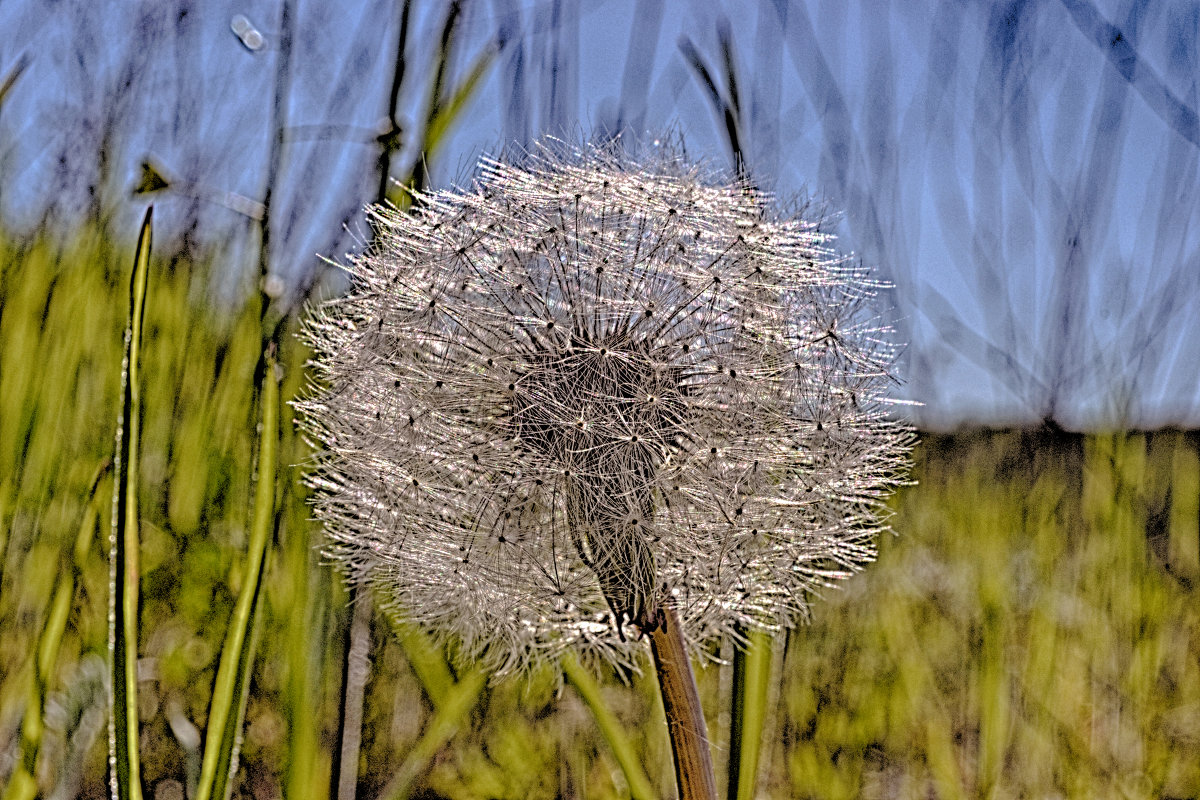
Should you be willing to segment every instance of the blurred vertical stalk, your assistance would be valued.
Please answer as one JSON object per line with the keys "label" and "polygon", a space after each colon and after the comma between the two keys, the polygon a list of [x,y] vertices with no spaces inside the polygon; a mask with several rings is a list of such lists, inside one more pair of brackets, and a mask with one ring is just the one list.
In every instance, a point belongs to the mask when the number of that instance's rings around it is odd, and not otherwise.
{"label": "blurred vertical stalk", "polygon": [[151,206],[146,212],[139,235],[130,288],[129,324],[126,328],[122,374],[121,413],[116,438],[113,520],[110,538],[109,612],[109,664],[111,675],[111,701],[109,723],[110,792],[114,800],[141,800],[137,698],[137,662],[139,595],[139,519],[138,515],[139,453],[142,404],[140,363],[142,334],[152,236],[152,210]]}
{"label": "blurred vertical stalk", "polygon": [[411,6],[411,0],[404,0],[400,7],[400,13],[394,69],[388,99],[386,123],[388,129],[379,136],[380,152],[378,162],[379,182],[375,199],[376,204],[383,204],[387,202],[393,155],[403,146],[401,137],[403,133],[398,120],[399,95],[404,81],[406,64],[405,54],[407,43]]}
{"label": "blurred vertical stalk", "polygon": [[3,579],[4,567],[8,560],[7,550],[10,530],[9,516],[14,504],[16,490],[11,477],[5,477],[0,483],[0,583]]}
{"label": "blurred vertical stalk", "polygon": [[644,769],[638,760],[633,747],[619,721],[604,702],[599,684],[569,650],[562,658],[562,668],[565,676],[592,713],[599,729],[613,753],[625,777],[632,800],[653,800],[656,796]]}
{"label": "blurred vertical stalk", "polygon": [[[284,796],[292,800],[317,800],[325,796],[325,782],[318,778],[320,769],[329,763],[324,760],[320,737],[321,719],[314,711],[314,701],[325,652],[330,593],[319,591],[320,579],[325,573],[313,567],[313,554],[305,505],[293,492],[296,483],[286,480],[281,508],[289,511],[289,523],[286,529],[283,572],[286,577],[276,606],[285,617],[286,645],[283,669],[283,703],[287,721],[288,743],[285,752]],[[290,420],[284,419],[284,428],[290,428]]]}
{"label": "blurred vertical stalk", "polygon": [[339,706],[338,747],[335,751],[332,775],[333,785],[331,795],[339,800],[352,800],[356,795],[365,688],[369,670],[370,631],[373,606],[370,593],[365,585],[356,584],[349,587],[349,628],[344,639],[346,645],[342,662],[342,697]]}
{"label": "blurred vertical stalk", "polygon": [[[269,288],[265,283],[270,273],[270,221],[274,189],[281,169],[290,89],[290,61],[293,37],[292,23],[292,0],[280,0],[279,38],[276,79],[270,127],[272,138],[268,157],[260,223],[259,265],[261,278],[264,282],[261,287],[265,294]],[[264,303],[263,312],[265,316],[267,303]]]}
{"label": "blurred vertical stalk", "polygon": [[418,192],[424,189],[428,179],[428,166],[427,162],[438,142],[434,133],[435,121],[444,102],[445,81],[450,62],[455,30],[462,8],[460,0],[451,0],[446,9],[446,14],[441,31],[437,62],[433,66],[432,74],[433,78],[426,109],[422,151],[413,166],[408,182],[411,189]]}
{"label": "blurred vertical stalk", "polygon": [[3,108],[4,101],[21,75],[29,65],[31,58],[27,52],[21,55],[0,80],[0,109]]}
{"label": "blurred vertical stalk", "polygon": [[727,795],[728,800],[754,800],[761,753],[762,735],[766,717],[771,668],[773,639],[770,633],[758,629],[747,631],[743,628],[739,633],[744,637],[745,646],[734,648]]}
{"label": "blurred vertical stalk", "polygon": [[[752,800],[755,796],[758,768],[761,756],[762,731],[765,720],[772,654],[771,634],[740,627],[735,638],[746,642],[745,648],[735,648],[730,713],[730,744],[727,767],[727,797],[731,800]],[[714,112],[721,120],[735,175],[749,187],[751,182],[744,142],[746,127],[737,74],[737,59],[729,20],[721,17],[717,24],[717,36],[721,53],[720,74],[709,66],[692,40],[685,35],[678,46],[706,94]]]}
{"label": "blurred vertical stalk", "polygon": [[[271,305],[283,292],[284,287],[271,273],[273,240],[271,234],[274,195],[283,166],[290,96],[292,47],[294,37],[293,0],[280,0],[276,74],[269,126],[271,136],[261,208],[259,257],[260,321],[261,336],[259,364],[256,370],[262,407],[263,428],[259,448],[259,472],[256,492],[255,533],[275,533],[279,521],[273,512],[268,521],[264,501],[275,496],[277,476],[276,449],[280,442],[280,401],[281,367],[274,361],[288,316],[282,313],[272,314]],[[285,694],[290,740],[286,777],[287,797],[321,797],[320,791],[314,788],[318,765],[318,720],[314,718],[312,694],[321,668],[313,650],[324,628],[325,602],[314,590],[309,541],[303,526],[296,526],[284,557],[284,569],[288,576],[289,642],[285,667]],[[229,731],[236,748],[245,711],[243,694],[236,726]],[[262,580],[263,566],[260,562],[256,583]],[[268,447],[271,452],[271,467],[266,469]],[[282,500],[286,503],[290,493],[286,488]],[[230,762],[236,764],[236,749]]]}
{"label": "blurred vertical stalk", "polygon": [[266,551],[274,529],[276,477],[279,430],[281,376],[272,345],[265,355],[267,366],[261,388],[262,416],[254,507],[245,573],[235,609],[221,653],[208,720],[203,762],[196,800],[223,799],[229,796],[231,778],[236,770],[241,727],[244,719],[256,643]]}
{"label": "blurred vertical stalk", "polygon": [[377,796],[383,800],[401,800],[407,797],[415,783],[468,719],[486,686],[487,672],[477,665],[470,668],[455,681],[442,650],[416,625],[404,623],[387,614],[392,632],[400,643],[409,664],[434,708],[434,713],[427,722],[420,738],[409,751],[386,785]]}
{"label": "blurred vertical stalk", "polygon": [[195,800],[224,800],[229,796],[237,767],[243,725],[261,617],[261,598],[267,547],[275,532],[276,517],[275,508],[282,371],[277,362],[278,345],[287,317],[272,308],[272,301],[282,295],[282,286],[271,274],[271,216],[273,197],[282,165],[291,76],[290,63],[293,38],[293,0],[281,0],[276,77],[269,129],[272,135],[264,187],[260,222],[259,275],[261,296],[259,357],[254,376],[261,421],[256,455],[257,471],[253,512],[244,578],[221,653],[210,706],[200,780]]}
{"label": "blurred vertical stalk", "polygon": [[1200,581],[1200,458],[1188,437],[1180,434],[1175,437],[1171,466],[1171,498],[1168,547],[1168,559],[1171,569],[1176,575],[1193,583]]}
{"label": "blurred vertical stalk", "polygon": [[716,785],[707,731],[694,674],[690,664],[677,612],[670,603],[662,605],[659,624],[649,632],[652,653],[663,701],[664,710],[671,742],[679,800],[716,800]]}
{"label": "blurred vertical stalk", "polygon": [[60,646],[83,567],[91,546],[98,512],[95,506],[98,484],[112,462],[105,462],[97,470],[90,484],[87,500],[70,556],[64,551],[57,583],[35,654],[35,663],[30,675],[28,697],[21,728],[18,759],[2,796],[3,800],[31,800],[37,795],[36,768],[42,740],[48,687],[55,667]]}
{"label": "blurred vertical stalk", "polygon": [[418,191],[425,189],[429,179],[428,166],[479,86],[498,51],[498,43],[487,44],[477,53],[456,86],[447,89],[446,83],[458,40],[457,31],[462,14],[463,2],[453,0],[448,6],[441,30],[437,60],[432,69],[433,79],[424,113],[424,127],[421,153],[413,165],[407,183],[411,190]]}
{"label": "blurred vertical stalk", "polygon": [[383,800],[402,800],[409,797],[412,787],[439,753],[450,741],[467,720],[487,682],[487,673],[477,666],[467,671],[458,681],[452,684],[437,702],[433,716],[428,721],[420,738],[409,751],[385,787],[378,795]]}

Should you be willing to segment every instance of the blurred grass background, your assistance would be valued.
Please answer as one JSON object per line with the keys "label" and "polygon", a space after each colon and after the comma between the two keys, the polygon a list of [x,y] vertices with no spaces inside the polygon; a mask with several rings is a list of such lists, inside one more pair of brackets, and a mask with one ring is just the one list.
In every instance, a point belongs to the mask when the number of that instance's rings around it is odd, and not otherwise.
{"label": "blurred grass background", "polygon": [[[813,623],[778,641],[759,792],[768,797],[1200,797],[1200,457],[1194,432],[1164,431],[1080,435],[1045,429],[926,435],[917,453],[916,484],[894,497],[896,537],[882,541],[879,562],[815,606]],[[97,471],[112,454],[131,245],[92,223],[65,237],[0,237],[0,753],[0,780],[13,773],[37,650],[63,575],[78,575],[58,659],[47,678],[46,723],[37,775],[42,797],[106,797],[104,739],[107,549],[111,474],[90,492]],[[216,663],[238,590],[250,522],[260,299],[232,309],[208,302],[215,263],[194,254],[153,263],[146,319],[143,457],[142,620],[139,662],[142,772],[148,795],[180,800],[194,787]],[[552,672],[481,688],[468,664],[448,671],[442,655],[376,613],[371,620],[372,660],[364,701],[358,793],[360,797],[533,798],[630,796],[616,761],[575,689]],[[234,796],[321,798],[331,796],[348,610],[339,578],[321,563],[298,475],[307,454],[285,407],[276,539],[268,549],[265,609]],[[667,797],[673,785],[668,744],[652,679],[608,674],[599,691],[627,731],[656,791]],[[714,663],[698,675],[721,766],[728,738],[729,668]],[[303,378],[304,350],[285,335],[283,397],[293,397]]]}

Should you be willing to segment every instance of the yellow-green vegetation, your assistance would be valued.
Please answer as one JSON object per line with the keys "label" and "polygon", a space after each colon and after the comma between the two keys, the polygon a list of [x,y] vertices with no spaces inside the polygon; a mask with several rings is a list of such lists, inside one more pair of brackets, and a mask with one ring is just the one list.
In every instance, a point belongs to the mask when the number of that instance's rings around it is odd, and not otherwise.
{"label": "yellow-green vegetation", "polygon": [[879,563],[818,610],[816,625],[793,634],[783,689],[786,717],[774,786],[803,797],[1195,797],[1200,789],[1200,611],[1196,603],[1197,514],[1195,440],[1175,432],[1084,437],[1023,433],[927,438],[918,454],[917,486],[902,493],[895,504],[901,537],[883,542]]}
{"label": "yellow-green vegetation", "polygon": [[[896,536],[881,543],[880,561],[815,606],[813,625],[790,633],[766,713],[760,797],[1192,797],[1200,795],[1200,508],[1200,462],[1195,435],[1171,432],[1079,436],[1045,431],[927,436],[917,455],[916,485],[894,498]],[[30,741],[25,712],[44,705],[35,773],[43,795],[106,797],[103,667],[106,646],[110,472],[96,474],[113,452],[132,242],[115,243],[87,228],[70,241],[0,242],[0,781],[7,785]],[[196,787],[214,676],[242,584],[253,519],[260,319],[257,296],[238,309],[215,309],[204,301],[216,264],[154,258],[142,347],[140,718],[143,783],[149,795]],[[469,664],[453,666],[419,634],[376,616],[364,714],[359,796],[484,798],[629,797],[622,769],[575,685],[547,672],[489,687]],[[266,548],[265,598],[234,796],[328,797],[340,689],[344,597],[339,578],[322,565],[297,476],[306,451],[282,406],[276,536]],[[626,733],[653,790],[666,797],[674,781],[654,680],[610,674],[584,689]],[[714,741],[727,744],[728,667],[708,666],[699,675]],[[301,385],[305,353],[291,339],[279,354],[285,399]]]}

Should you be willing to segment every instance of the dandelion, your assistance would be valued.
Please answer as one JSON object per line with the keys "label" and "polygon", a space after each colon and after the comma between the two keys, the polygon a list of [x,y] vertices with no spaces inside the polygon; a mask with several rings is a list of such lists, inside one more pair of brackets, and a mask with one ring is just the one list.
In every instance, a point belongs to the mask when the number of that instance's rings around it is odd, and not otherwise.
{"label": "dandelion", "polygon": [[350,259],[352,290],[316,309],[305,324],[317,383],[296,407],[319,452],[310,479],[331,555],[355,580],[369,580],[393,609],[502,673],[529,667],[570,649],[592,659],[630,666],[650,639],[661,679],[662,659],[681,656],[740,628],[786,628],[807,617],[812,594],[853,573],[874,556],[874,539],[887,525],[882,502],[904,473],[912,433],[885,413],[894,349],[870,306],[877,287],[860,268],[837,256],[816,222],[783,212],[743,181],[722,181],[672,155],[638,158],[596,145],[575,151],[547,145],[519,160],[485,160],[470,191],[422,194],[412,214],[372,209],[378,240],[367,254]]}

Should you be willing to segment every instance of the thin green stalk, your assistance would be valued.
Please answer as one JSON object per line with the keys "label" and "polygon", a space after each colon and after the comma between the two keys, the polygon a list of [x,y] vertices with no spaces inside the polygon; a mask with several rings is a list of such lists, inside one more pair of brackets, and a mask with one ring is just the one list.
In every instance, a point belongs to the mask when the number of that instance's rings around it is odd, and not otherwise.
{"label": "thin green stalk", "polygon": [[435,757],[456,734],[471,710],[475,706],[487,680],[487,672],[477,667],[464,675],[450,690],[437,707],[423,734],[407,755],[379,796],[385,800],[401,800],[408,797],[414,784]]}
{"label": "thin green stalk", "polygon": [[754,800],[761,753],[762,734],[766,716],[772,654],[772,636],[768,632],[756,630],[742,632],[746,642],[745,647],[736,650],[733,660],[733,680],[727,794],[729,800]]}
{"label": "thin green stalk", "polygon": [[[369,593],[353,585],[349,590],[350,604],[354,607],[353,624],[348,623],[344,639],[342,696],[339,708],[337,746],[331,776],[333,796],[339,800],[353,800],[357,781],[358,756],[361,740],[361,712],[365,690],[366,670],[360,665],[366,662],[370,645],[368,620],[374,603]],[[461,10],[456,1],[448,8],[427,115],[422,156],[407,184],[420,188],[420,171],[432,156],[444,134],[460,115],[464,105],[476,89],[492,58],[492,52],[486,49],[476,59],[467,75],[447,101],[442,98],[444,77],[455,39],[454,31]],[[401,5],[394,69],[387,110],[388,131],[380,136],[379,181],[376,202],[381,204],[387,201],[392,154],[399,150],[401,129],[396,118],[400,91],[404,82],[406,62],[405,57],[411,8],[411,0],[405,0]],[[430,679],[448,687],[453,682],[441,681],[431,674]],[[421,657],[409,658],[419,671]],[[399,206],[404,207],[408,200],[402,198]],[[437,661],[442,661],[440,654],[436,654]]]}
{"label": "thin green stalk", "polygon": [[389,620],[393,634],[399,642],[410,666],[435,708],[440,706],[451,693],[455,683],[453,676],[441,651],[419,627],[410,623],[402,622],[389,615]]}
{"label": "thin green stalk", "polygon": [[[410,189],[420,191],[425,188],[428,177],[428,164],[432,162],[447,133],[458,120],[475,91],[482,85],[482,79],[498,52],[493,44],[486,45],[477,53],[464,77],[452,91],[448,91],[445,84],[450,65],[455,61],[455,49],[461,38],[455,34],[462,17],[462,5],[458,0],[454,0],[448,6],[441,32],[439,48],[435,56],[436,62],[432,68],[432,83],[423,114],[424,128],[421,155],[413,165],[407,184]],[[409,200],[402,198],[401,209],[406,207]]]}
{"label": "thin green stalk", "polygon": [[426,769],[428,765],[457,732],[469,712],[478,702],[486,683],[486,673],[477,666],[455,681],[443,653],[419,627],[396,619],[388,614],[390,625],[405,654],[410,666],[434,707],[434,714],[426,726],[422,736],[411,750],[379,796],[385,800],[398,800],[407,796],[415,782]]}
{"label": "thin green stalk", "polygon": [[[280,589],[273,618],[287,620],[282,628],[286,644],[283,663],[284,710],[287,722],[288,742],[284,751],[286,762],[282,795],[290,800],[317,800],[326,797],[324,782],[317,779],[321,754],[319,715],[312,714],[312,703],[321,669],[324,637],[312,632],[327,630],[328,592],[316,591],[316,584],[329,573],[315,569],[306,508],[297,496],[298,485],[295,481],[283,480],[281,507],[288,513],[280,536],[285,547],[283,573],[287,578],[276,585]],[[286,404],[283,408],[282,429],[286,436],[293,436]],[[285,437],[284,444],[286,453],[289,443]]]}
{"label": "thin green stalk", "polygon": [[425,135],[425,159],[430,160],[443,141],[446,134],[458,120],[468,102],[482,83],[482,79],[496,56],[494,48],[487,47],[477,54],[465,76],[456,89],[433,109],[428,119]]}
{"label": "thin green stalk", "polygon": [[430,132],[444,99],[445,89],[445,79],[452,56],[452,50],[456,41],[454,33],[461,14],[461,0],[452,0],[447,4],[445,17],[441,28],[440,45],[434,57],[435,61],[431,68],[432,82],[422,116],[425,126],[420,157],[414,163],[408,179],[408,188],[418,191],[424,190],[427,177],[428,162],[431,156],[431,151],[436,145],[436,141],[431,142]]}
{"label": "thin green stalk", "polygon": [[1168,534],[1168,559],[1172,570],[1176,575],[1194,582],[1200,579],[1200,489],[1200,461],[1195,450],[1184,436],[1177,435],[1170,465],[1172,482],[1170,516]]}
{"label": "thin green stalk", "polygon": [[[361,736],[360,725],[366,673],[356,662],[366,662],[369,646],[368,627],[362,620],[368,619],[373,604],[369,593],[353,587],[349,590],[356,622],[346,630],[341,701],[339,705],[338,740],[331,777],[333,796],[341,800],[350,800],[354,797]],[[444,135],[460,116],[466,104],[478,87],[495,54],[491,48],[484,49],[476,58],[464,79],[448,97],[443,97],[446,68],[450,60],[460,8],[456,1],[449,7],[443,29],[426,118],[422,155],[407,183],[412,187],[421,188],[425,167]],[[463,682],[455,684],[441,654],[429,646],[418,631],[410,628],[402,632],[401,644],[427,692],[437,705],[451,698],[462,700]],[[395,117],[399,94],[404,79],[410,3],[406,0],[401,7],[396,59],[388,107],[389,131],[380,137],[380,179],[377,202],[383,203],[387,198],[392,153],[399,148],[399,128]],[[470,697],[478,698],[477,690]]]}
{"label": "thin green stalk", "polygon": [[562,659],[562,667],[565,676],[592,713],[598,728],[608,744],[623,773],[633,800],[654,800],[657,796],[620,722],[604,702],[599,684],[569,651]]}
{"label": "thin green stalk", "polygon": [[277,456],[278,452],[281,378],[273,349],[268,349],[262,387],[262,421],[259,446],[259,458],[253,518],[244,579],[221,653],[209,714],[204,754],[196,800],[225,799],[229,793],[231,776],[235,771],[253,661],[261,606],[260,601],[267,545],[274,529]]}
{"label": "thin green stalk", "polygon": [[[276,76],[270,127],[272,137],[267,162],[267,170],[263,192],[259,255],[260,278],[264,283],[261,289],[266,290],[265,282],[270,273],[270,237],[271,231],[270,226],[273,194],[282,168],[284,149],[291,75],[290,68],[293,37],[292,0],[281,0],[280,9]],[[265,319],[270,299],[264,296],[264,305],[261,313]]]}
{"label": "thin green stalk", "polygon": [[[260,221],[259,266],[261,304],[259,321],[262,339],[261,353],[266,353],[268,347],[278,347],[287,315],[281,311],[272,311],[279,293],[272,284],[271,265],[271,218],[274,194],[284,161],[287,118],[291,79],[291,57],[294,33],[293,10],[294,0],[281,0],[279,21],[275,87],[270,126],[272,137],[268,158]],[[265,362],[261,357],[257,368],[260,375]]]}
{"label": "thin green stalk", "polygon": [[109,659],[112,691],[109,723],[110,791],[114,800],[142,800],[138,747],[137,666],[139,595],[139,518],[138,514],[139,452],[142,405],[140,363],[144,312],[147,289],[152,235],[152,209],[147,210],[140,232],[130,287],[129,323],[126,330],[122,376],[122,409],[116,439],[113,522],[110,538]]}
{"label": "thin green stalk", "polygon": [[16,491],[11,477],[7,477],[0,482],[0,581],[3,580],[4,565],[7,561],[7,550],[10,527],[8,520],[10,515],[10,510],[14,504]]}

